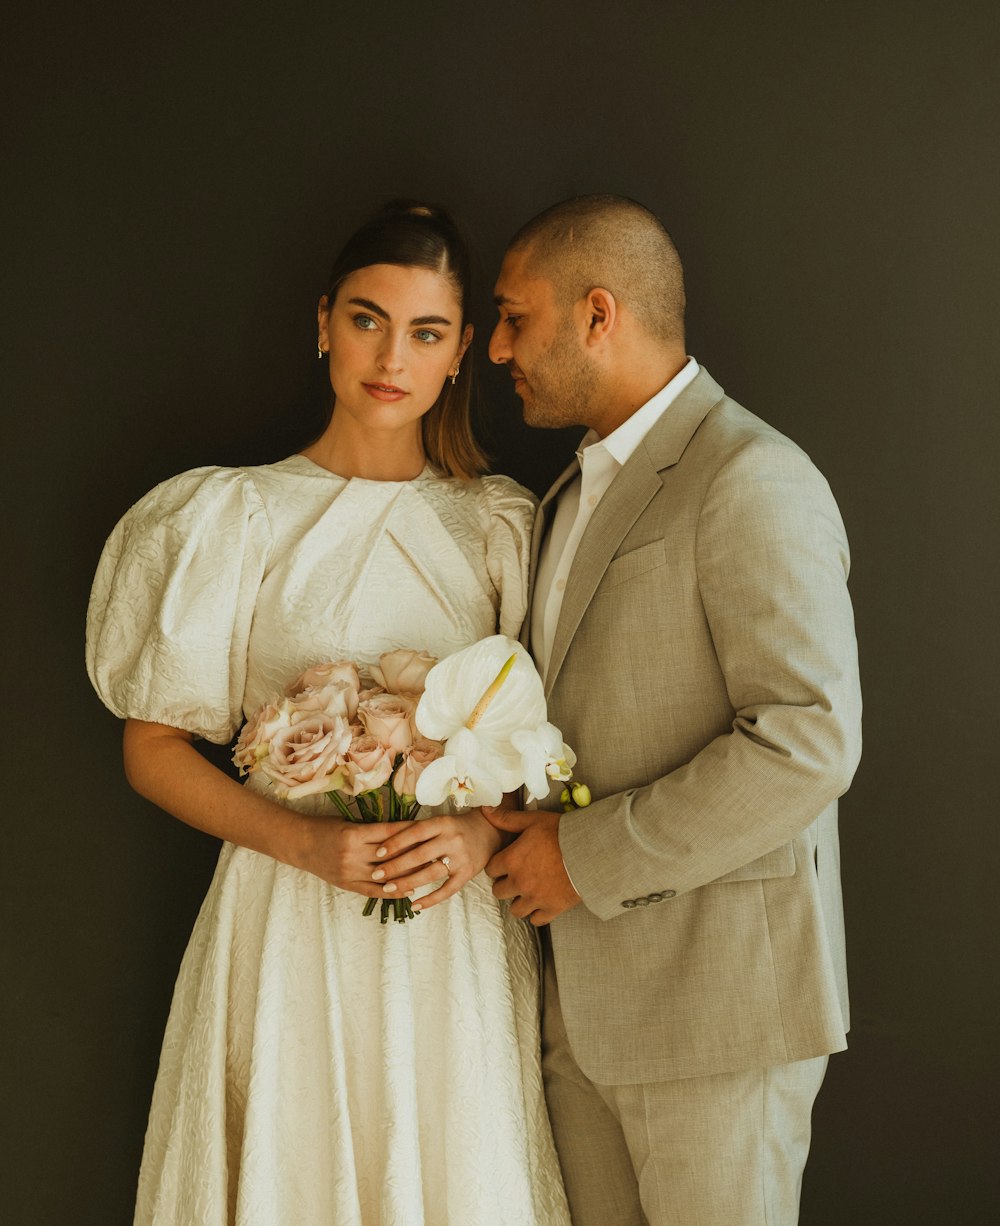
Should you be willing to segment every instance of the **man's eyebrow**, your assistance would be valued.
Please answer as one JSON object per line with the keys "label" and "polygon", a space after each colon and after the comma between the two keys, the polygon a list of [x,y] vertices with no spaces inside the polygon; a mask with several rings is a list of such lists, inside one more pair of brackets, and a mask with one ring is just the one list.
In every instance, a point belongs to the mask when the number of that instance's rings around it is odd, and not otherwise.
{"label": "man's eyebrow", "polygon": [[[379,316],[388,322],[391,318],[387,312],[373,301],[358,297],[348,300],[350,304],[360,306]],[[430,324],[435,324],[445,326],[450,326],[452,321],[444,317],[433,315],[416,317],[410,321],[411,326],[422,326]]]}
{"label": "man's eyebrow", "polygon": [[496,306],[514,305],[520,301],[503,294],[495,294],[493,300]]}

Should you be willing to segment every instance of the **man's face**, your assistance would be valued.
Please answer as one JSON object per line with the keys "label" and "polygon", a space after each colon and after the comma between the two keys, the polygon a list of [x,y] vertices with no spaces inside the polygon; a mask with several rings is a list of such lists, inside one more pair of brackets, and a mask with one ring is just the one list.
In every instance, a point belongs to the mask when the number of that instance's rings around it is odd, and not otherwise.
{"label": "man's face", "polygon": [[489,352],[492,361],[507,365],[515,382],[515,392],[522,400],[524,419],[529,426],[556,428],[588,423],[590,406],[597,388],[597,373],[582,344],[582,304],[560,304],[552,281],[529,273],[527,266],[528,253],[519,251],[507,254],[495,287],[495,301],[501,316],[490,339]]}

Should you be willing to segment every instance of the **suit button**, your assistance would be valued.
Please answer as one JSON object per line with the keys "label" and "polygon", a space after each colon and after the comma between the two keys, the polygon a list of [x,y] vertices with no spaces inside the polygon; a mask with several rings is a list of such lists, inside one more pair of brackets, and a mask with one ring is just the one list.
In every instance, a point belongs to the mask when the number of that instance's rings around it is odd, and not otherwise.
{"label": "suit button", "polygon": [[650,901],[649,897],[643,897],[635,900],[637,906],[648,906]]}
{"label": "suit button", "polygon": [[663,900],[664,894],[656,892],[649,895],[648,898],[651,903],[655,903]]}
{"label": "suit button", "polygon": [[662,899],[670,899],[676,897],[676,890],[666,890],[662,892]]}
{"label": "suit button", "polygon": [[636,901],[631,899],[627,900],[623,900],[621,903],[622,907],[627,908],[634,908],[636,905]]}

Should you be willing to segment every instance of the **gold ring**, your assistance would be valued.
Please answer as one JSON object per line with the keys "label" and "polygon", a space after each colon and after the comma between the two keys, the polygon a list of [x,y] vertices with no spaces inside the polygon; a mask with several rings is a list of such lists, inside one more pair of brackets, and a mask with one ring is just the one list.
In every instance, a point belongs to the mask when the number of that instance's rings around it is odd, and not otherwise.
{"label": "gold ring", "polygon": [[451,876],[450,857],[444,856],[439,858],[439,862],[446,868],[449,877]]}

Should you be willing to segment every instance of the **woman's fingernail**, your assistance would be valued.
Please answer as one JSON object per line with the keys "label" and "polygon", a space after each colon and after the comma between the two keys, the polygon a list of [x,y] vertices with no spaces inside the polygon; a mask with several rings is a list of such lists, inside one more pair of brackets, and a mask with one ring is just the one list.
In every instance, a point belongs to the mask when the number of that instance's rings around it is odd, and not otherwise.
{"label": "woman's fingernail", "polygon": [[385,847],[379,847],[375,853],[377,858],[382,858],[387,854]]}
{"label": "woman's fingernail", "polygon": [[384,892],[388,893],[392,893],[396,891],[397,887],[396,883],[390,882],[383,886]]}
{"label": "woman's fingernail", "polygon": [[373,880],[380,880],[385,877],[385,870],[377,869],[371,875]]}
{"label": "woman's fingernail", "polygon": [[411,905],[411,910],[415,913],[422,911],[422,905],[418,902]]}

